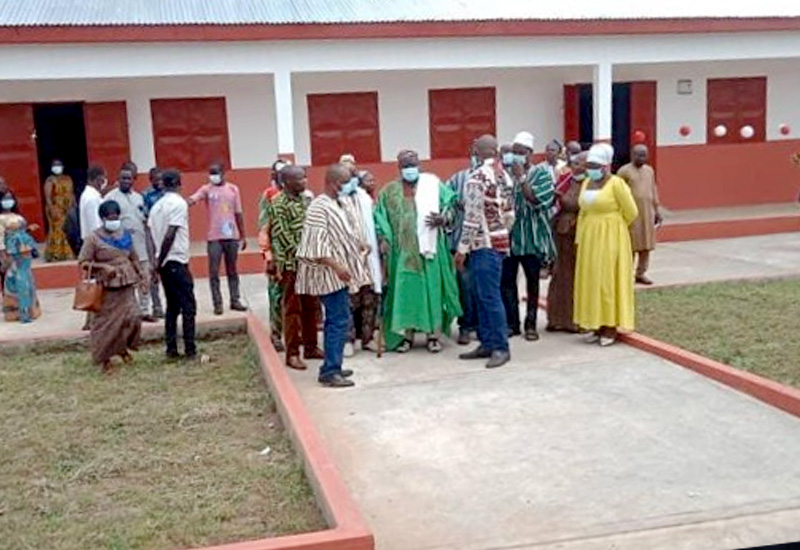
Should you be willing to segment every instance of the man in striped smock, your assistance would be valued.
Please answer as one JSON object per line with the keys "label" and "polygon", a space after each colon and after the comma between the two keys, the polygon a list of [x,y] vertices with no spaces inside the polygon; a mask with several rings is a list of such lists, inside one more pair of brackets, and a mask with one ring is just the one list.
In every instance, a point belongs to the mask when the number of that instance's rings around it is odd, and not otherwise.
{"label": "man in striped smock", "polygon": [[345,166],[339,164],[330,166],[326,172],[324,192],[314,200],[308,208],[297,253],[299,261],[295,290],[299,294],[318,296],[325,309],[324,338],[324,361],[317,380],[323,385],[330,387],[347,387],[355,385],[349,378],[354,372],[343,368],[344,348],[348,338],[350,314],[350,295],[371,282],[364,258],[367,250],[357,232],[352,226],[346,212],[339,201],[343,186],[350,178],[350,172]]}
{"label": "man in striped smock", "polygon": [[501,287],[507,318],[509,333],[512,337],[521,333],[517,279],[520,264],[525,274],[527,290],[527,312],[524,323],[525,338],[529,341],[538,341],[537,318],[541,268],[555,259],[555,249],[550,220],[550,210],[555,199],[554,183],[551,170],[541,165],[531,166],[534,144],[533,135],[528,132],[519,132],[513,142],[514,163],[511,176],[514,181],[515,207],[516,212],[515,223],[511,232],[511,254],[504,261]]}

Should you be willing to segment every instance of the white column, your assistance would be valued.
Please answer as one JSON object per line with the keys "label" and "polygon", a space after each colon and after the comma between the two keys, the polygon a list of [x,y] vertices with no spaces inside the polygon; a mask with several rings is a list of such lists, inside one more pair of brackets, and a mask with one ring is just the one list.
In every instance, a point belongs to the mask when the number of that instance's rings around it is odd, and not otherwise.
{"label": "white column", "polygon": [[607,62],[603,62],[594,66],[593,77],[593,115],[594,141],[610,141],[612,137],[612,111],[613,107],[612,100],[613,70],[612,64]]}
{"label": "white column", "polygon": [[276,112],[277,137],[278,155],[294,159],[295,151],[293,100],[292,93],[291,72],[287,70],[282,70],[274,72],[274,89]]}
{"label": "white column", "polygon": [[[151,167],[156,165],[152,118],[150,100],[146,94],[126,98],[126,104],[128,122],[131,159],[138,165],[140,172],[146,172]],[[105,167],[112,172],[117,167]]]}

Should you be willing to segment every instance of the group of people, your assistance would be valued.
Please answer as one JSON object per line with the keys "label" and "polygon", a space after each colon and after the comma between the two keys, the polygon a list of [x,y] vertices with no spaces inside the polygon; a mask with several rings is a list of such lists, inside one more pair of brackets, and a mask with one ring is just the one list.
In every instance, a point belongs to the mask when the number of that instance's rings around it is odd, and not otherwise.
{"label": "group of people", "polygon": [[[421,332],[428,352],[438,353],[457,318],[459,345],[479,344],[460,358],[485,360],[488,368],[500,367],[510,361],[509,338],[520,336],[531,342],[540,338],[537,328],[541,278],[551,276],[547,306],[547,331],[584,332],[587,341],[605,346],[615,343],[618,329],[631,330],[634,324],[633,283],[651,284],[646,273],[656,225],[661,221],[655,177],[645,145],[634,146],[631,163],[612,174],[613,148],[600,142],[584,152],[578,142],[546,144],[543,161],[535,163],[533,135],[520,131],[511,143],[500,146],[494,136],[481,136],[471,145],[469,165],[445,181],[422,169],[418,153],[406,149],[397,155],[397,176],[378,192],[374,175],[359,168],[351,154],[326,170],[324,190],[316,199],[309,190],[306,169],[281,159],[272,166],[272,179],[259,201],[259,243],[269,278],[272,340],[290,368],[304,370],[308,359],[323,359],[318,382],[333,387],[353,386],[352,372],[343,368],[343,359],[358,350],[408,352]],[[78,262],[104,288],[102,308],[86,316],[94,360],[110,373],[114,355],[128,361],[139,340],[141,322],[164,317],[167,356],[178,359],[177,318],[183,317],[184,356],[195,357],[194,327],[196,308],[190,264],[188,208],[203,201],[208,206],[208,253],[211,293],[215,315],[224,312],[218,271],[224,258],[232,310],[244,311],[236,265],[238,252],[246,247],[242,201],[238,187],[226,180],[223,165],[211,165],[206,183],[186,200],[180,195],[181,175],[176,170],[150,170],[150,186],[142,195],[133,188],[138,168],[130,162],[123,165],[111,186],[102,167],[89,167],[86,187],[76,205],[61,163],[53,162],[53,175],[47,179],[48,258],[67,258],[72,252],[69,224],[79,226]],[[39,314],[30,266],[37,246],[9,187],[0,178],[0,242],[6,318],[28,322]],[[520,319],[519,268],[524,272],[527,301],[525,316]],[[324,318],[324,346],[318,346],[318,327]],[[161,306],[159,281],[166,297],[166,313]]]}
{"label": "group of people", "polygon": [[[333,387],[353,386],[350,369],[343,369],[343,358],[355,352],[358,340],[365,351],[388,350],[406,354],[414,345],[416,333],[423,333],[428,352],[438,353],[456,318],[459,324],[458,344],[466,345],[477,338],[478,345],[459,358],[486,360],[486,368],[497,368],[510,361],[509,338],[519,335],[536,342],[541,275],[552,275],[548,299],[548,331],[584,332],[587,342],[608,346],[617,340],[617,331],[634,329],[634,281],[651,284],[646,275],[649,252],[654,246],[654,229],[660,218],[654,171],[647,163],[647,147],[635,145],[631,163],[612,174],[613,147],[600,143],[583,152],[579,143],[548,143],[542,163],[534,162],[534,137],[521,131],[510,144],[500,147],[494,136],[480,136],[470,149],[470,165],[443,182],[434,174],[422,171],[418,153],[406,149],[397,155],[397,177],[376,193],[375,176],[358,168],[351,154],[326,170],[324,193],[313,200],[308,191],[306,170],[283,160],[274,163],[272,181],[260,200],[259,241],[269,277],[273,344],[286,354],[286,366],[303,371],[307,366],[303,359],[324,359],[318,382]],[[527,280],[527,313],[521,321],[517,279],[520,265]],[[317,326],[324,316],[324,350],[318,348]],[[634,252],[639,254],[638,268],[634,269]],[[376,321],[382,325],[376,342]]]}

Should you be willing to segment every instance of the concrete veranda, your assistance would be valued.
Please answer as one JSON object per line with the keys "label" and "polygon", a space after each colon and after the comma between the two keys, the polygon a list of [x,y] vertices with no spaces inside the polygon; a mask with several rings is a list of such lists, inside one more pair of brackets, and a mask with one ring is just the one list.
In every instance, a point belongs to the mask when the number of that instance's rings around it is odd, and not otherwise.
{"label": "concrete veranda", "polygon": [[[486,372],[481,363],[460,362],[455,356],[463,349],[448,342],[442,355],[430,356],[421,345],[407,356],[388,354],[379,360],[364,351],[347,363],[356,370],[356,388],[337,392],[317,386],[313,370],[291,374],[336,463],[376,537],[378,550],[538,548],[558,549],[735,549],[800,540],[800,420],[666,361],[623,345],[602,349],[582,343],[579,337],[544,333],[540,343],[512,340],[513,362],[501,369]],[[653,258],[652,277],[660,284],[800,274],[800,234],[660,245]],[[0,324],[0,339],[74,331],[81,326],[82,314],[70,311],[71,289],[41,292],[45,315],[31,325]],[[267,315],[264,276],[243,276],[245,295],[258,316]],[[211,317],[207,280],[199,280],[196,291],[201,318]]]}

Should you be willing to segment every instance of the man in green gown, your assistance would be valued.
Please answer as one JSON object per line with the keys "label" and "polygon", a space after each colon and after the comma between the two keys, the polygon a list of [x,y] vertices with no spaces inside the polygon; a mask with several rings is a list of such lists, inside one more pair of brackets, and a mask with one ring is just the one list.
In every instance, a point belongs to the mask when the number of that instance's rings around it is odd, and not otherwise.
{"label": "man in green gown", "polygon": [[446,242],[444,229],[453,213],[456,197],[452,189],[442,184],[434,174],[420,172],[420,163],[416,151],[402,151],[398,156],[399,179],[388,184],[380,193],[375,210],[375,223],[382,253],[385,257],[388,279],[384,310],[384,327],[387,349],[403,353],[411,348],[415,331],[427,334],[427,348],[432,354],[441,351],[440,334],[448,335],[453,321],[462,313],[453,260]]}

